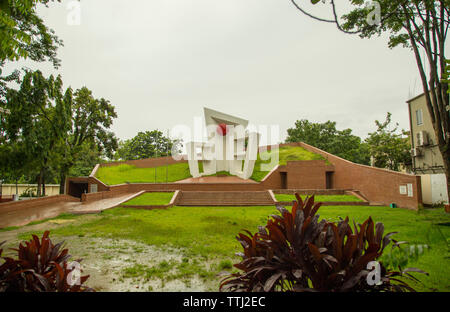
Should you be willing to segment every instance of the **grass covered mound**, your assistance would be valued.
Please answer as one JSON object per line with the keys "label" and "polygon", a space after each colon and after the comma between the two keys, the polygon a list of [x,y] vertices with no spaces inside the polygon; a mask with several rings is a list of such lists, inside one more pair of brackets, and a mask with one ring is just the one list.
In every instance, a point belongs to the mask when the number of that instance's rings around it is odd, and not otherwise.
{"label": "grass covered mound", "polygon": [[[113,185],[127,183],[156,183],[175,182],[192,177],[190,172],[188,163],[177,163],[166,166],[156,167],[156,180],[155,177],[155,168],[139,168],[133,165],[121,164],[116,166],[100,167],[95,176],[104,183],[108,185]],[[308,151],[301,147],[296,147],[287,146],[279,148],[279,165],[286,165],[287,161],[304,160],[326,160],[321,155]],[[277,150],[265,152],[258,156],[255,165],[253,175],[249,178],[259,183],[277,164],[270,164],[270,159],[266,160],[269,156]],[[213,175],[231,175],[226,172],[219,172]],[[199,162],[199,169],[201,173],[203,170],[202,162]],[[266,164],[266,168],[262,168],[262,164]]]}
{"label": "grass covered mound", "polygon": [[[84,239],[92,238],[125,239],[163,248],[173,247],[183,248],[185,257],[204,257],[204,261],[198,265],[207,269],[206,262],[211,259],[230,259],[234,262],[239,259],[233,255],[242,250],[235,236],[243,229],[255,229],[266,222],[269,214],[278,214],[275,207],[214,207],[210,209],[206,207],[174,207],[162,210],[144,210],[128,208],[116,208],[104,211],[97,215],[88,215],[72,216],[76,221],[69,224],[62,224],[51,230],[51,236],[66,240],[84,233]],[[418,212],[404,209],[395,209],[387,207],[345,206],[322,206],[319,211],[320,217],[331,221],[348,216],[357,223],[361,223],[370,216],[377,222],[382,222],[385,226],[385,232],[399,232],[392,237],[399,241],[406,241],[412,244],[427,244],[430,248],[415,261],[408,263],[408,267],[416,267],[428,272],[429,276],[420,275],[420,279],[424,284],[410,285],[420,291],[450,291],[450,273],[448,240],[450,236],[450,214],[446,214],[443,209],[426,209]],[[19,239],[29,239],[31,233],[24,226],[24,231],[19,235]],[[220,278],[215,275],[219,272],[211,272],[208,278],[217,279],[217,285]],[[96,252],[95,248],[103,248],[89,245],[89,252]],[[389,253],[390,247],[383,253]],[[43,231],[32,231],[37,234]]]}
{"label": "grass covered mound", "polygon": [[[309,151],[301,147],[284,146],[279,148],[279,150],[267,151],[258,156],[251,179],[259,182],[277,165],[275,164],[270,165],[271,162],[269,158],[271,154],[279,151],[279,165],[286,165],[288,161],[311,160],[326,160],[323,156]],[[262,168],[261,165],[266,164],[267,168]]]}
{"label": "grass covered mound", "polygon": [[174,194],[174,192],[149,192],[141,195],[130,200],[122,204],[122,206],[135,206],[156,205],[165,205],[169,204]]}
{"label": "grass covered mound", "polygon": [[[355,196],[351,195],[316,195],[315,197],[315,201],[326,202],[362,202],[362,200]],[[291,194],[274,194],[277,201],[284,202],[290,202],[296,200],[295,195]],[[308,195],[301,195],[301,198],[304,200],[307,196]]]}
{"label": "grass covered mound", "polygon": [[176,163],[176,164],[167,165],[168,169],[164,166],[156,167],[156,182],[155,179],[155,168],[139,168],[133,165],[121,164],[116,166],[100,167],[96,173],[96,177],[107,185],[113,185],[127,183],[166,183],[166,171],[167,173],[167,182],[173,182],[185,179],[191,177],[189,169],[188,163]]}

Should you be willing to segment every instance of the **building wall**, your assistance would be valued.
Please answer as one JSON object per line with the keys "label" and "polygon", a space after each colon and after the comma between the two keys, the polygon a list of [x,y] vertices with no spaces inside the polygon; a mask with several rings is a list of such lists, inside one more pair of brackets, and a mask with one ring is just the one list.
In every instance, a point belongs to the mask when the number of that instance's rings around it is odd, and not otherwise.
{"label": "building wall", "polygon": [[288,161],[286,166],[287,178],[287,189],[326,189],[326,178],[327,166],[325,160],[312,160],[308,161]]}
{"label": "building wall", "polygon": [[[7,196],[16,194],[16,184],[2,184],[1,187],[2,192],[1,192],[3,196],[7,195]],[[36,194],[37,190],[37,184],[18,184],[17,187],[17,193],[19,196],[24,192],[27,190],[32,189]],[[59,185],[50,184],[46,184],[45,187],[46,196],[51,196],[60,194],[59,193]]]}
{"label": "building wall", "polygon": [[[422,201],[420,177],[412,175],[363,165],[353,163],[309,145],[302,142],[296,143],[283,144],[283,145],[300,146],[308,150],[321,155],[327,159],[334,167],[333,188],[338,189],[349,189],[358,190],[371,202],[387,205],[391,203],[395,203],[400,207],[417,210]],[[400,194],[400,187],[404,187],[408,188],[408,184],[412,192],[409,194]]]}
{"label": "building wall", "polygon": [[449,197],[447,193],[447,182],[445,174],[434,174],[429,176],[431,176],[431,186],[432,194],[431,199],[433,204],[439,204],[443,202],[449,203]]}
{"label": "building wall", "polygon": [[53,196],[48,196],[26,200],[22,200],[10,202],[0,203],[0,210],[3,212],[11,211],[15,211],[21,209],[33,208],[57,203],[62,202],[79,202],[79,199],[66,195],[55,195]]}
{"label": "building wall", "polygon": [[420,175],[421,179],[422,201],[425,204],[431,205],[433,203],[432,198],[431,180],[431,176],[430,174],[426,174],[424,175]]}
{"label": "building wall", "polygon": [[[442,156],[437,145],[437,141],[427,106],[425,96],[421,95],[408,101],[408,105],[410,118],[411,144],[413,148],[418,147],[417,136],[417,132],[424,131],[428,134],[429,146],[419,147],[423,152],[423,156],[413,157],[412,162],[412,170],[417,174],[425,174],[444,173],[443,162]],[[422,110],[422,124],[418,126],[417,120],[416,111],[420,109]]]}

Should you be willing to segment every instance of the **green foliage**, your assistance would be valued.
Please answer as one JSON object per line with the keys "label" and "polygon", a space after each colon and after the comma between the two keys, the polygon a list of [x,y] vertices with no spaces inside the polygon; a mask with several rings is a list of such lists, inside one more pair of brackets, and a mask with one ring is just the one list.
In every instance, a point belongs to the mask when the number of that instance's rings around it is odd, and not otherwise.
{"label": "green foliage", "polygon": [[295,121],[295,127],[287,129],[288,136],[285,142],[303,142],[323,150],[332,154],[357,163],[366,164],[370,163],[366,152],[366,148],[359,137],[351,134],[352,130],[350,129],[345,129],[341,131],[336,129],[336,122],[328,121],[324,123],[314,123],[304,119]]}
{"label": "green foliage", "polygon": [[[307,198],[304,203],[300,196],[296,193],[297,201],[293,204],[292,213],[282,207],[277,207],[281,215],[272,215],[265,227],[259,227],[258,233],[252,234],[246,230],[246,234],[240,233],[237,239],[243,247],[242,261],[234,266],[242,271],[228,276],[223,281],[220,286],[220,290],[243,291],[263,291],[267,292],[278,291],[319,291],[334,292],[357,291],[361,292],[384,291],[415,291],[407,284],[397,278],[401,276],[409,276],[408,271],[388,271],[383,264],[378,262],[380,268],[379,273],[380,283],[372,285],[367,282],[370,276],[369,266],[381,256],[385,247],[390,244],[393,233],[383,235],[385,226],[381,223],[374,224],[371,217],[357,227],[354,223],[354,230],[350,227],[348,218],[337,223],[323,219],[319,222],[319,218],[316,214],[322,203],[314,203],[314,196]],[[422,271],[414,269],[417,273]]]}
{"label": "green foliage", "polygon": [[50,0],[2,0],[0,3],[0,36],[1,40],[0,49],[0,67],[2,67],[5,61],[16,61],[22,58],[30,58],[34,61],[40,62],[48,60],[52,62],[56,69],[60,64],[60,60],[56,56],[57,47],[62,45],[62,41],[58,39],[53,30],[48,28],[43,22],[36,12],[36,6],[38,3],[47,5]]}
{"label": "green foliage", "polygon": [[170,156],[174,144],[177,149],[181,146],[181,142],[177,140],[172,140],[169,138],[164,136],[162,132],[157,130],[140,132],[136,136],[131,139],[120,142],[119,148],[115,156],[116,160],[132,160],[166,156]]}
{"label": "green foliage", "polygon": [[76,177],[83,176],[88,176],[91,172],[95,165],[103,161],[102,154],[99,150],[98,145],[94,144],[90,142],[86,142],[81,145],[78,153],[72,158],[74,159],[73,166],[69,170],[68,175]]}
{"label": "green foliage", "polygon": [[222,260],[219,264],[219,269],[222,270],[228,270],[232,269],[233,265],[231,261],[229,260]]}
{"label": "green foliage", "polygon": [[36,188],[32,187],[30,187],[26,189],[21,193],[23,194],[20,194],[20,197],[36,197],[37,195]]}
{"label": "green foliage", "polygon": [[[446,59],[446,63],[445,72],[443,76],[442,82],[446,83],[450,86],[450,60],[448,59]],[[450,93],[450,88],[447,91],[447,93]]]}
{"label": "green foliage", "polygon": [[[6,96],[7,101],[6,106],[10,113],[5,118],[4,127],[7,139],[1,153],[0,158],[10,160],[6,162],[13,167],[9,171],[14,171],[15,166],[23,166],[15,176],[34,169],[39,174],[38,183],[44,183],[46,176],[51,175],[51,167],[55,167],[60,157],[60,151],[67,137],[67,132],[71,125],[70,110],[72,103],[72,92],[70,88],[63,93],[61,76],[45,78],[40,71],[25,71],[25,75],[18,90],[9,89]],[[20,160],[15,164],[17,156]],[[37,194],[40,195],[40,187]]]}
{"label": "green foliage", "polygon": [[84,87],[75,91],[73,99],[73,103],[70,109],[70,127],[67,131],[65,143],[62,147],[58,164],[60,185],[62,192],[65,181],[66,175],[70,173],[76,175],[80,173],[85,176],[89,174],[95,164],[100,162],[101,155],[112,158],[114,151],[118,148],[118,143],[114,133],[108,130],[112,125],[113,121],[117,116],[114,106],[107,100],[103,98],[96,99],[87,87]]}
{"label": "green foliage", "polygon": [[[395,242],[391,247],[390,251],[384,254],[382,259],[386,266],[394,268],[399,267],[406,267],[409,263],[418,261],[419,257],[427,251],[429,247],[427,244],[408,244],[405,242]],[[402,244],[406,246],[401,247]]]}
{"label": "green foliage", "polygon": [[392,128],[391,121],[391,113],[387,112],[386,120],[382,123],[377,120],[375,122],[377,126],[377,131],[370,133],[366,141],[369,147],[370,153],[374,158],[374,166],[381,168],[387,168],[391,170],[399,171],[401,165],[409,164],[411,161],[409,132],[402,130],[401,133],[397,133],[398,127],[398,123]]}
{"label": "green foliage", "polygon": [[[113,152],[117,147],[117,140],[112,132],[108,131],[117,115],[113,106],[105,99],[95,99],[90,90],[85,87],[77,90],[73,95],[71,87],[63,93],[61,76],[45,78],[40,71],[32,72],[26,70],[19,90],[7,89],[5,106],[9,111],[2,123],[2,128],[4,143],[0,148],[0,157],[3,161],[0,166],[0,173],[14,180],[24,175],[34,176],[33,180],[38,179],[38,184],[50,181],[54,182],[58,180],[64,186],[66,175],[70,172],[76,175],[88,175],[93,166],[100,161],[102,155],[112,157]],[[40,187],[37,194],[40,195]]]}
{"label": "green foliage", "polygon": [[0,267],[0,292],[70,292],[88,292],[93,290],[83,285],[90,276],[81,276],[78,283],[71,285],[68,283],[71,273],[75,271],[75,267],[71,267],[68,261],[71,257],[68,253],[68,249],[63,249],[63,242],[54,245],[48,236],[50,232],[46,231],[40,240],[35,234],[32,239],[19,245],[17,252],[17,259],[1,256],[3,251],[0,247],[0,259],[4,260]]}

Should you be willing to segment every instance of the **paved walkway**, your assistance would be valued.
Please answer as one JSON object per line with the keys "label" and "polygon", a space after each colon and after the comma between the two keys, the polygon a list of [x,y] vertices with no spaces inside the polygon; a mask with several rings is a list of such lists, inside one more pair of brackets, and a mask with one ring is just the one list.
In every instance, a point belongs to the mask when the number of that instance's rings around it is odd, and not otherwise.
{"label": "paved walkway", "polygon": [[37,221],[56,217],[63,213],[72,213],[76,214],[91,213],[96,213],[106,209],[112,208],[127,200],[136,194],[131,193],[115,197],[96,201],[88,203],[74,202],[63,202],[46,205],[40,205],[32,208],[20,209],[9,211],[0,211],[0,228],[15,226],[22,226],[34,221]]}
{"label": "paved walkway", "polygon": [[220,183],[244,183],[253,184],[257,183],[257,182],[250,179],[245,180],[236,176],[225,176],[221,177],[213,176],[206,176],[208,177],[190,178],[178,181],[175,183],[215,183],[213,184]]}

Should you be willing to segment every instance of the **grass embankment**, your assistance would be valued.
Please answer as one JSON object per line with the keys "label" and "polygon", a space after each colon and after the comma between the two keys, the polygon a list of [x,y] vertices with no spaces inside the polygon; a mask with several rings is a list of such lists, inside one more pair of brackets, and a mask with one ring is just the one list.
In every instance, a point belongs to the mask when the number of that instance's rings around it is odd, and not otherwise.
{"label": "grass embankment", "polygon": [[[192,177],[190,174],[188,163],[179,163],[166,166],[156,167],[156,179],[155,176],[155,168],[139,168],[133,165],[121,164],[116,166],[100,167],[96,173],[96,177],[107,185],[111,185],[127,183],[156,183],[175,182]],[[322,156],[308,151],[301,147],[293,147],[288,146],[279,148],[279,165],[286,165],[287,161],[292,160],[325,160]],[[250,179],[260,182],[278,163],[271,164],[270,158],[277,150],[266,152],[259,155],[255,165],[253,174]],[[212,176],[223,175],[231,175],[227,172],[218,172]],[[199,171],[203,172],[202,162],[199,162]]]}
{"label": "grass embankment", "polygon": [[[100,237],[118,239],[127,239],[164,248],[170,246],[184,249],[184,257],[191,259],[203,259],[199,261],[187,261],[171,264],[179,274],[184,270],[185,274],[196,274],[200,269],[204,278],[218,280],[217,274],[221,269],[220,265],[207,268],[206,263],[216,258],[216,263],[230,261],[236,262],[238,258],[233,254],[242,250],[235,237],[243,228],[255,233],[258,225],[265,224],[268,216],[276,212],[274,207],[214,207],[209,209],[205,207],[173,207],[165,210],[140,210],[128,208],[117,208],[105,211],[93,220],[83,216],[73,216],[79,221],[87,220],[73,225],[67,224],[53,230],[51,235],[63,238],[80,235],[96,238]],[[429,272],[430,276],[416,274],[425,285],[417,284],[413,286],[418,290],[425,291],[450,291],[450,263],[449,258],[450,216],[441,209],[427,209],[419,212],[385,207],[339,206],[323,206],[318,212],[321,217],[336,221],[347,216],[360,223],[370,216],[377,222],[383,222],[385,226],[385,234],[393,231],[400,232],[393,237],[400,241],[404,240],[414,244],[426,244],[431,247],[415,262],[407,265],[411,267],[416,267]],[[145,271],[148,277],[154,272],[160,264],[146,265]],[[144,270],[137,264],[125,273],[132,275],[134,269]],[[21,239],[29,239],[31,233],[21,234]],[[165,270],[165,263],[160,269]]]}
{"label": "grass embankment", "polygon": [[271,163],[271,156],[273,157],[274,153],[279,152],[279,158],[278,165],[286,165],[287,161],[310,160],[325,160],[325,158],[318,154],[309,151],[301,147],[297,147],[285,146],[286,147],[281,147],[272,151],[267,151],[263,153],[259,154],[255,164],[254,170],[251,179],[252,179],[258,182],[262,180],[278,163]]}
{"label": "grass embankment", "polygon": [[[116,166],[100,167],[96,173],[96,177],[107,185],[113,185],[127,183],[158,183],[173,182],[188,178],[192,175],[190,175],[189,167],[187,163],[177,163],[166,166],[162,166],[154,168],[139,168],[133,165],[121,164]],[[156,181],[155,178],[155,168],[156,170]]]}
{"label": "grass embankment", "polygon": [[143,194],[128,201],[120,205],[123,206],[135,206],[156,205],[165,205],[169,204],[174,194],[174,192],[149,192]]}
{"label": "grass embankment", "polygon": [[[355,196],[351,195],[315,195],[315,201],[328,202],[362,202],[362,200]],[[287,194],[274,194],[277,201],[284,202],[290,202],[296,199],[295,195]],[[301,198],[304,200],[307,196],[308,195],[301,195]]]}

